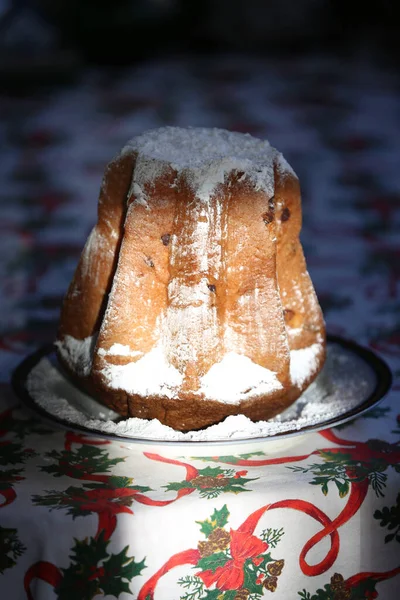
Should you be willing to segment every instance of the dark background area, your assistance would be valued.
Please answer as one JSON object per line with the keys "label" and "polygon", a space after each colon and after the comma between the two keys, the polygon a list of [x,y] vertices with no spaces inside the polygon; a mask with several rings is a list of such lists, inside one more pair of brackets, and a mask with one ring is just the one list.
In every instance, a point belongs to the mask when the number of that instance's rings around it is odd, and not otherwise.
{"label": "dark background area", "polygon": [[374,4],[358,0],[349,3],[344,0],[144,0],[6,0],[0,0],[0,73],[2,85],[40,83],[48,78],[61,80],[70,77],[84,64],[115,66],[132,65],[141,60],[180,53],[203,54],[234,52],[269,56],[305,53],[333,53],[346,59],[356,53],[362,53],[388,67],[396,67],[400,47],[398,3],[386,0]]}

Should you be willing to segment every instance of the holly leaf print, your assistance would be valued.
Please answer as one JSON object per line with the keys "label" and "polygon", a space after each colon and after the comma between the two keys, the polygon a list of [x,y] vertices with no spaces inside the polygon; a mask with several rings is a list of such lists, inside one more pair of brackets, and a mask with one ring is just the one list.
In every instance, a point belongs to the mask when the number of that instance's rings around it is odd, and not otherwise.
{"label": "holly leaf print", "polygon": [[107,580],[100,584],[102,590],[105,595],[109,595],[118,598],[121,593],[125,593],[130,594],[131,590],[128,582],[126,581],[122,581],[114,578]]}
{"label": "holly leaf print", "polygon": [[91,515],[91,511],[87,509],[82,509],[81,505],[87,501],[86,492],[85,487],[79,487],[71,486],[62,491],[54,490],[45,490],[45,496],[33,495],[32,498],[33,503],[37,505],[50,507],[50,511],[60,509],[67,509],[67,514],[71,515],[74,519],[79,516]]}
{"label": "holly leaf print", "polygon": [[[70,486],[65,490],[60,491],[56,490],[45,490],[46,494],[42,496],[38,495],[33,495],[32,500],[36,505],[49,506],[50,510],[57,509],[66,509],[68,514],[75,518],[79,516],[86,516],[96,511],[98,500],[105,494],[107,498],[107,491],[110,489],[106,482],[101,484],[94,483],[86,484],[79,486]],[[121,489],[112,487],[110,488],[117,491],[110,496],[107,501],[115,507],[130,507],[134,499],[134,493],[126,493],[130,490],[135,491],[148,491],[148,487],[132,485]]]}
{"label": "holly leaf print", "polygon": [[[121,489],[121,488],[134,490],[140,492],[145,492],[152,491],[151,487],[138,485],[134,483],[132,478],[121,476],[108,476],[107,481],[101,482],[101,488],[104,489]],[[99,485],[96,483],[85,483],[85,486],[90,489],[99,489]]]}
{"label": "holly leaf print", "polygon": [[141,575],[142,570],[146,568],[145,559],[139,562],[135,562],[133,557],[128,557],[127,554],[130,546],[126,546],[120,553],[116,555],[112,554],[108,560],[104,564],[104,569],[106,574],[111,573],[118,569],[121,576],[127,579],[131,579],[135,576]]}
{"label": "holly leaf print", "polygon": [[224,505],[220,510],[216,509],[214,511],[212,515],[211,514],[211,519],[214,524],[214,522],[216,523],[215,527],[222,528],[228,523],[229,515],[230,514],[228,510],[226,505]]}
{"label": "holly leaf print", "polygon": [[265,456],[265,453],[261,451],[257,451],[255,452],[247,453],[236,455],[211,456],[199,457],[190,457],[194,460],[200,460],[204,462],[218,462],[235,464],[240,461],[249,459],[255,456]]}
{"label": "holly leaf print", "polygon": [[[328,493],[328,485],[327,481],[324,481],[321,485],[321,489],[322,493],[326,496]],[[314,480],[316,481],[312,481],[311,484],[315,484],[317,485],[321,482]]]}
{"label": "holly leaf print", "polygon": [[11,529],[0,527],[0,575],[7,569],[16,565],[18,557],[22,555],[26,549],[26,548],[19,540],[16,529]]}
{"label": "holly leaf print", "polygon": [[37,454],[31,449],[25,448],[24,449],[20,443],[5,442],[1,449],[0,460],[0,466],[15,465],[19,463],[25,463],[27,459],[29,459]]}
{"label": "holly leaf print", "polygon": [[229,516],[229,512],[225,504],[220,510],[215,509],[210,519],[203,521],[197,521],[195,522],[201,525],[200,529],[203,534],[207,537],[217,528],[223,528],[228,522]]}
{"label": "holly leaf print", "polygon": [[79,564],[96,565],[102,560],[107,557],[107,549],[108,541],[105,540],[102,532],[95,541],[91,537],[91,541],[88,543],[87,538],[81,541],[74,538],[75,546],[70,557],[72,561]]}
{"label": "holly leaf print", "polygon": [[347,464],[352,461],[351,460],[351,455],[348,453],[344,453],[340,452],[340,454],[338,453],[332,452],[328,450],[326,451],[319,450],[319,454],[321,458],[328,462],[330,461],[339,463],[343,463]]}
{"label": "holly leaf print", "polygon": [[350,484],[362,481],[368,478],[375,493],[379,495],[383,496],[383,490],[387,476],[381,472],[382,468],[381,464],[375,464],[371,462],[367,465],[351,459],[349,454],[335,453],[331,453],[328,451],[320,451],[321,456],[325,462],[321,463],[314,463],[306,467],[298,466],[288,466],[288,468],[296,472],[307,474],[311,473],[315,476],[309,483],[312,485],[321,486],[321,490],[324,495],[327,495],[329,490],[329,482],[335,484],[341,498],[345,497],[350,492]]}
{"label": "holly leaf print", "polygon": [[393,533],[385,535],[385,543],[388,543],[396,539],[396,541],[400,542],[400,493],[399,493],[396,500],[396,504],[390,508],[386,506],[381,509],[383,510],[376,510],[374,514],[374,518],[380,520],[380,526],[386,528]]}
{"label": "holly leaf print", "polygon": [[124,476],[120,476],[110,475],[107,480],[107,487],[113,489],[115,489],[127,487],[132,485],[133,479]]}
{"label": "holly leaf print", "polygon": [[105,473],[109,472],[112,467],[125,460],[124,458],[116,458],[110,459],[108,453],[103,449],[88,445],[84,445],[75,450],[62,450],[61,452],[54,450],[46,454],[47,457],[56,460],[57,464],[41,466],[40,469],[45,472],[52,474],[56,477],[69,476],[75,478],[84,478],[86,474]]}
{"label": "holly leaf print", "polygon": [[199,470],[199,475],[204,476],[215,477],[222,474],[226,477],[232,476],[234,473],[234,469],[224,470],[220,467],[206,467],[206,468]]}
{"label": "holly leaf print", "polygon": [[209,556],[201,557],[196,566],[203,571],[211,570],[213,573],[219,567],[224,566],[229,560],[227,556],[224,552],[218,552]]}
{"label": "holly leaf print", "polygon": [[135,576],[140,575],[142,570],[146,567],[144,558],[141,562],[135,562],[134,557],[128,557],[127,552],[130,546],[126,546],[119,554],[112,554],[108,560],[103,563],[104,576],[99,578],[99,585],[105,595],[113,595],[117,597],[123,592],[130,594],[131,592],[129,585],[129,581]]}
{"label": "holly leaf print", "polygon": [[9,469],[5,470],[0,470],[0,489],[8,489],[12,484],[17,482],[23,479],[20,473],[23,473],[23,469]]}
{"label": "holly leaf print", "polygon": [[168,491],[178,491],[182,489],[194,488],[193,484],[192,486],[190,482],[191,481],[182,481],[178,482],[171,482],[164,486],[162,487]]}
{"label": "holly leaf print", "polygon": [[68,568],[62,569],[63,577],[59,585],[55,590],[58,595],[58,600],[71,600],[71,598],[79,598],[79,600],[91,600],[100,593],[118,598],[122,592],[132,595],[129,584],[133,577],[139,575],[146,565],[144,559],[137,563],[133,557],[127,556],[128,546],[119,553],[108,555],[107,548],[110,542],[104,539],[104,534],[102,533],[96,538],[87,539],[80,541],[75,539],[75,545],[70,556],[71,563]]}
{"label": "holly leaf print", "polygon": [[334,481],[337,488],[339,492],[339,498],[343,498],[348,494],[350,487],[348,480],[342,481],[335,479]]}
{"label": "holly leaf print", "polygon": [[200,529],[203,534],[204,534],[207,539],[209,536],[215,528],[212,523],[211,520],[207,520],[203,521],[197,521],[195,522],[201,525]]}
{"label": "holly leaf print", "polygon": [[247,560],[243,566],[244,570],[244,575],[243,588],[244,588],[255,594],[263,595],[263,586],[255,581],[254,572],[254,565],[251,560]]}

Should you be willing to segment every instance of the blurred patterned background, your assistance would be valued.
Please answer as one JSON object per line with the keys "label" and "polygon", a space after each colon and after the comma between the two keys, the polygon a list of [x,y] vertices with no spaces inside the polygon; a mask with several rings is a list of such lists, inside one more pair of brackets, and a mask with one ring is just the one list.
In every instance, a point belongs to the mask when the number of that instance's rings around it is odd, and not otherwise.
{"label": "blurred patterned background", "polygon": [[129,0],[101,1],[0,0],[0,285],[1,289],[0,336],[4,380],[8,380],[9,370],[29,349],[54,339],[60,304],[86,237],[95,220],[97,196],[105,164],[130,137],[146,129],[163,125],[218,126],[266,137],[281,150],[297,172],[302,184],[304,212],[303,241],[309,266],[330,330],[372,345],[396,359],[400,338],[399,303],[400,145],[400,114],[395,3],[383,1],[373,10],[362,2],[323,1],[256,0],[238,1]]}

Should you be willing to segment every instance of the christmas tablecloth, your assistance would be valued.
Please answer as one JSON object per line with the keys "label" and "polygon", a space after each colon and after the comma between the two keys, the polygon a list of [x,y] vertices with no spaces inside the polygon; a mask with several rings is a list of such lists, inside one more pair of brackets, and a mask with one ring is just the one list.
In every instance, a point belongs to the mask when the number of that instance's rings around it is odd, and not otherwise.
{"label": "christmas tablecloth", "polygon": [[238,57],[176,59],[143,64],[128,71],[84,71],[74,86],[34,90],[28,97],[4,93],[1,99],[0,274],[0,367],[0,598],[6,600],[89,600],[101,598],[127,600],[258,600],[262,598],[317,600],[396,599],[400,583],[400,427],[397,403],[400,389],[398,381],[384,402],[353,422],[286,442],[217,446],[181,446],[120,443],[53,428],[28,414],[10,390],[10,373],[26,354],[54,338],[60,304],[86,237],[95,220],[97,196],[104,165],[132,135],[163,124],[218,126],[266,137],[283,152],[300,177],[303,194],[304,225],[302,238],[310,271],[325,314],[328,330],[370,346],[390,364],[396,377],[400,372],[400,259],[398,237],[400,222],[400,118],[397,76],[355,59],[346,63],[332,58],[263,60]]}

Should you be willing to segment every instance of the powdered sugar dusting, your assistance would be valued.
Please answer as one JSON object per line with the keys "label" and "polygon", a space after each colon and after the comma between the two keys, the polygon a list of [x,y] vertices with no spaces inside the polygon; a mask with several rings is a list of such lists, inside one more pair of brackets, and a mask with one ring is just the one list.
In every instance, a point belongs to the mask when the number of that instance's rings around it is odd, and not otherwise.
{"label": "powdered sugar dusting", "polygon": [[297,178],[297,176],[293,169],[286,160],[282,154],[283,153],[277,152],[276,155],[276,162],[277,168],[280,174],[281,175],[285,176],[289,174]]}
{"label": "powdered sugar dusting", "polygon": [[376,376],[371,367],[358,356],[343,348],[339,344],[329,343],[326,364],[315,381],[290,408],[273,419],[254,423],[242,415],[228,417],[221,423],[202,430],[183,433],[163,425],[157,420],[149,421],[137,418],[123,419],[73,386],[47,358],[42,359],[32,370],[28,377],[27,388],[35,403],[46,411],[49,415],[68,423],[82,426],[93,432],[145,441],[152,440],[162,442],[201,442],[247,440],[272,437],[278,434],[295,432],[311,426],[321,426],[330,419],[339,418],[348,411],[355,408],[368,398],[376,384]]}
{"label": "powdered sugar dusting", "polygon": [[303,327],[293,328],[289,325],[290,326],[286,326],[286,329],[289,340],[294,340],[300,336],[303,332]]}
{"label": "powdered sugar dusting", "polygon": [[82,278],[85,279],[89,277],[91,278],[93,286],[98,286],[101,273],[102,263],[98,260],[98,256],[107,252],[114,252],[114,246],[108,243],[104,235],[99,231],[97,227],[94,227],[91,232],[87,240],[84,248],[82,254],[81,262],[82,266]]}
{"label": "powdered sugar dusting", "polygon": [[290,374],[292,383],[298,387],[301,388],[304,383],[309,377],[315,373],[319,366],[320,362],[320,358],[323,348],[321,344],[315,343],[308,347],[296,350],[291,350],[290,355]]}
{"label": "powdered sugar dusting", "polygon": [[[183,374],[169,362],[165,346],[167,342],[162,339],[156,347],[143,356],[141,352],[131,350],[128,346],[116,343],[107,350],[99,347],[98,352],[101,356],[120,356],[136,358],[140,356],[139,360],[122,365],[108,364],[102,369],[102,374],[111,389],[118,389],[144,396],[159,395],[171,398],[179,398],[179,390],[183,381]],[[254,363],[249,357],[229,351],[220,362],[214,364],[200,380],[201,388],[197,391],[208,399],[231,404],[236,404],[243,400],[280,390],[282,386],[274,372]],[[201,323],[209,314],[217,324],[215,311],[206,304],[208,298],[206,280],[202,280],[196,285],[176,288],[172,280],[169,292],[173,301],[174,294],[179,294],[179,310],[173,308],[169,309],[169,332],[176,336],[181,335],[178,360],[183,366],[187,361],[196,360],[196,346],[189,342],[186,329],[182,327],[182,319],[186,319],[191,323]],[[78,340],[68,335],[62,341],[55,342],[63,358],[72,369],[82,376],[86,376],[90,374],[97,335]],[[290,372],[292,383],[299,387],[318,369],[323,346],[318,342],[309,347],[290,351]]]}
{"label": "powdered sugar dusting", "polygon": [[131,188],[129,192],[129,196],[134,195],[135,197],[135,203],[140,204],[146,208],[146,210],[150,210],[150,208],[146,200],[146,197],[144,192],[140,186],[135,182],[133,182]]}
{"label": "powdered sugar dusting", "polygon": [[167,358],[170,362],[174,362],[183,373],[187,363],[198,359],[199,346],[206,349],[216,337],[217,320],[215,307],[210,306],[210,295],[205,278],[196,284],[186,285],[175,278],[169,282],[168,289],[169,303],[162,340],[164,345]]}
{"label": "powdered sugar dusting", "polygon": [[[217,277],[221,249],[219,244],[211,241],[215,239],[218,243],[220,236],[220,216],[216,206],[219,202],[214,200],[204,205],[193,201],[187,204],[183,213],[178,209],[175,220],[177,229],[181,229],[185,241],[184,245],[174,235],[171,243],[170,262],[174,274],[168,285],[168,305],[162,338],[166,354],[167,360],[175,365],[184,374],[189,363],[201,359],[205,356],[210,357],[214,355],[218,339],[219,323],[211,292],[208,286],[208,278],[213,275]],[[184,266],[188,262],[191,266],[190,274],[185,274]],[[193,280],[192,273],[198,274],[201,278]],[[194,386],[199,384],[192,382]]]}
{"label": "powdered sugar dusting", "polygon": [[99,348],[97,352],[101,356],[118,356],[135,357],[143,355],[143,352],[137,351],[132,351],[129,346],[118,343],[114,343],[107,351],[103,348]]}
{"label": "powdered sugar dusting", "polygon": [[162,349],[160,344],[151,350],[151,351],[135,362],[131,362],[125,365],[119,365],[109,364],[103,368],[102,373],[111,389],[121,389],[133,394],[137,394],[144,397],[154,395],[159,395],[171,398],[176,397],[177,389],[182,385],[183,377],[176,368],[167,363]]}
{"label": "powdered sugar dusting", "polygon": [[205,376],[201,377],[201,385],[200,392],[204,393],[205,397],[211,399],[226,403],[236,403],[251,397],[264,394],[269,394],[282,388],[282,385],[277,378],[275,373],[254,363],[249,357],[232,352],[230,352],[224,356],[221,362],[214,364]]}
{"label": "powdered sugar dusting", "polygon": [[244,171],[256,190],[263,190],[270,198],[274,193],[273,161],[277,156],[282,169],[290,169],[278,152],[267,141],[255,138],[250,135],[213,128],[191,128],[166,127],[149,131],[129,141],[122,151],[124,153],[133,151],[138,153],[131,189],[134,193],[136,185],[140,191],[140,204],[144,201],[143,191],[146,184],[153,181],[167,170],[172,169],[183,174],[199,200],[207,202],[219,184],[224,182],[226,175],[235,170]]}
{"label": "powdered sugar dusting", "polygon": [[88,376],[90,373],[92,365],[93,353],[97,338],[97,336],[89,336],[80,341],[69,335],[65,335],[62,341],[59,340],[55,342],[61,355],[67,364],[79,375],[84,376]]}

